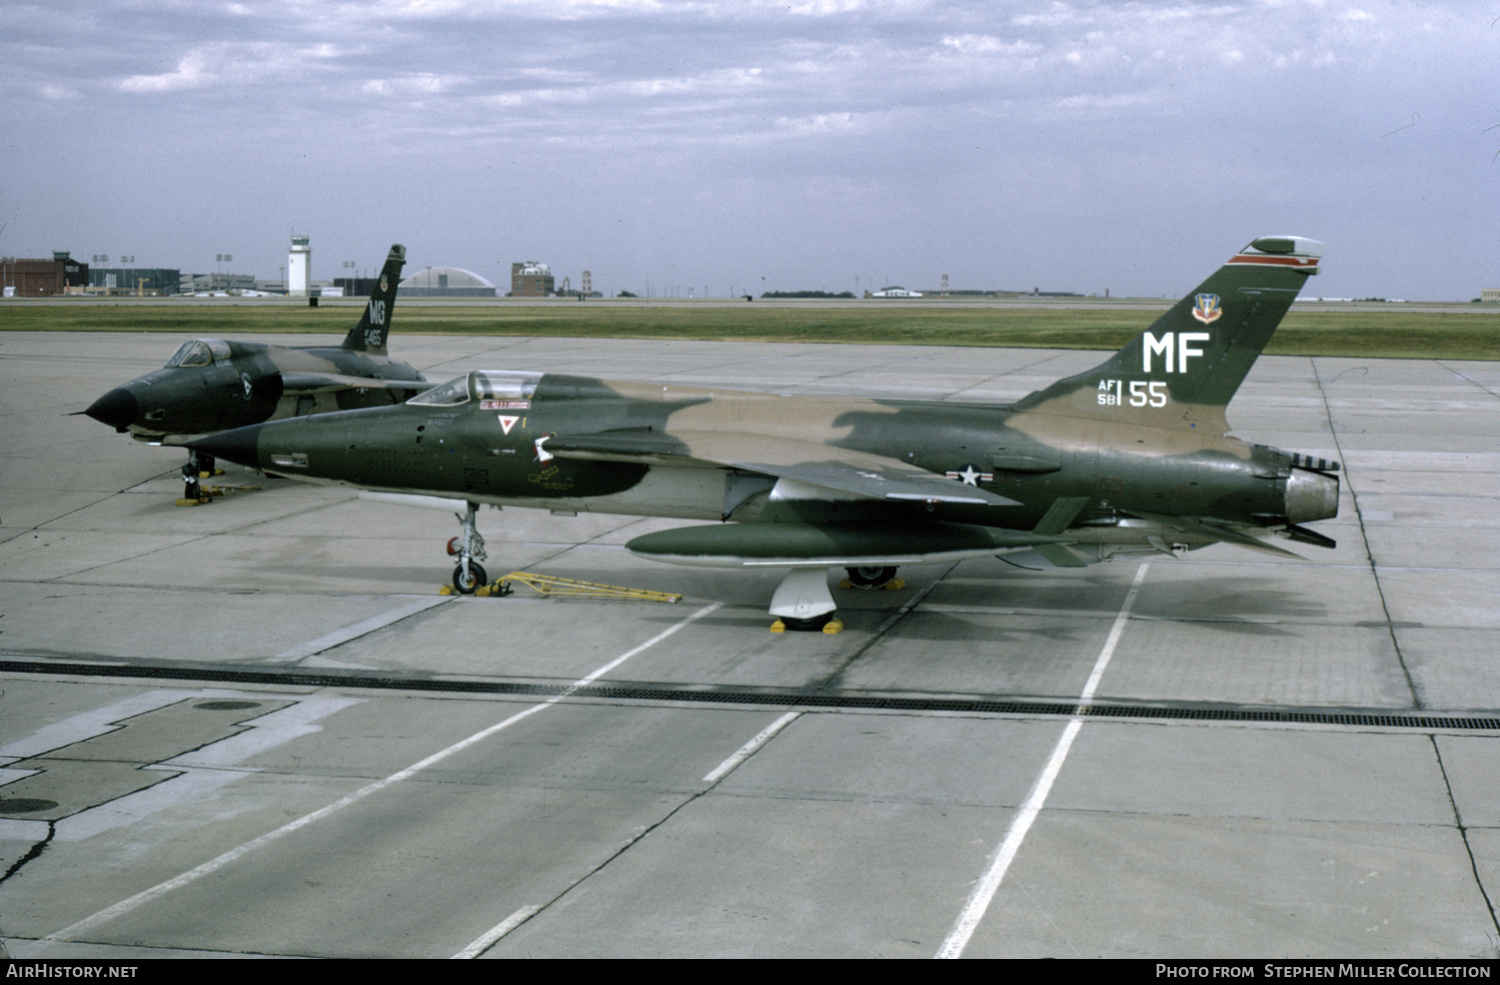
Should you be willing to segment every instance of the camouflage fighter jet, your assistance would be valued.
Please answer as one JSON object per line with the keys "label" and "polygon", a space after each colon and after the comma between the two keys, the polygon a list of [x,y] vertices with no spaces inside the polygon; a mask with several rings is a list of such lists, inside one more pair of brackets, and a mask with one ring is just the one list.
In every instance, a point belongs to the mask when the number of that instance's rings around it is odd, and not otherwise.
{"label": "camouflage fighter jet", "polygon": [[[431,386],[411,365],[388,358],[386,346],[400,274],[405,261],[405,246],[393,245],[361,318],[338,346],[290,347],[215,339],[196,339],[182,344],[163,368],[112,389],[81,412],[139,440],[156,444],[183,445],[195,437],[279,418],[399,403]],[[198,477],[214,468],[212,457],[194,449],[183,469],[186,499],[199,499]]]}
{"label": "camouflage fighter jet", "polygon": [[442,497],[462,514],[453,585],[466,594],[485,584],[484,547],[474,523],[478,503],[721,521],[646,534],[626,546],[640,557],[691,565],[789,569],[770,605],[778,627],[837,631],[827,569],[844,567],[855,586],[890,584],[899,566],[995,556],[1025,567],[1080,567],[1122,555],[1177,554],[1219,542],[1295,558],[1268,537],[1332,548],[1334,541],[1302,525],[1337,515],[1338,463],[1229,438],[1225,408],[1322,255],[1322,244],[1297,236],[1255,239],[1109,360],[1009,404],[793,396],[515,371],[475,371],[397,406],[256,425],[191,443],[190,447],[259,469],[308,481],[393,493]]}

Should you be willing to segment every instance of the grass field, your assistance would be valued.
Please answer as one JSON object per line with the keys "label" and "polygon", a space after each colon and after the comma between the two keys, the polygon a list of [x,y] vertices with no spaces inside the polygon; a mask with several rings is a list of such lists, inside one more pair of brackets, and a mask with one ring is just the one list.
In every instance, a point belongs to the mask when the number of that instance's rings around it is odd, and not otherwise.
{"label": "grass field", "polygon": [[[524,306],[397,306],[394,319],[395,334],[642,338],[1104,349],[1117,349],[1156,319],[1160,310],[1122,305],[1119,309],[1042,308],[880,307],[799,305],[629,306],[605,302]],[[1269,354],[1500,360],[1500,310],[1469,313],[1390,306],[1368,311],[1293,310],[1266,349]],[[344,334],[358,317],[359,309],[351,303],[317,308],[247,303],[222,305],[122,304],[56,304],[0,306],[0,331],[158,331],[224,337],[269,333]]]}

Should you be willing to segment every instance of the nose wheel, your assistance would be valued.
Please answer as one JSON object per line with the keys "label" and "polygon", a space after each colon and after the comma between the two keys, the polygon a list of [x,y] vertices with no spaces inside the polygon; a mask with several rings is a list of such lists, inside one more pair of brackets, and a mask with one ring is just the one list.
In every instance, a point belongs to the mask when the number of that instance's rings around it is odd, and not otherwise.
{"label": "nose wheel", "polygon": [[487,575],[484,568],[476,562],[470,561],[467,567],[461,564],[455,568],[452,579],[453,587],[461,594],[469,595],[474,594],[477,589],[487,583]]}
{"label": "nose wheel", "polygon": [[188,460],[182,467],[184,486],[183,500],[205,501],[199,478],[214,475],[216,464],[213,456],[190,450]]}
{"label": "nose wheel", "polygon": [[487,575],[484,569],[478,562],[487,558],[483,539],[477,530],[476,516],[477,504],[469,501],[464,516],[455,515],[461,522],[461,535],[448,541],[447,552],[458,559],[452,578],[452,585],[460,594],[471,595],[487,583]]}

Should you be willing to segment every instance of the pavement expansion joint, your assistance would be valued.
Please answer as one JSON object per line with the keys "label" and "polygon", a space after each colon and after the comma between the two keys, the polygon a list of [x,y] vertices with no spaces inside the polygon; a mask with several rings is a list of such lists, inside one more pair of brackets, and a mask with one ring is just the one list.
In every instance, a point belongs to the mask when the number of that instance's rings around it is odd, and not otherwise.
{"label": "pavement expansion joint", "polygon": [[204,666],[149,662],[101,664],[40,659],[0,659],[0,672],[111,678],[133,678],[306,687],[340,687],[423,692],[569,697],[591,699],[913,712],[940,712],[1128,720],[1145,720],[1362,727],[1449,731],[1500,730],[1500,717],[1468,712],[1437,713],[1425,710],[1253,706],[1188,702],[1127,703],[1026,697],[980,696],[887,695],[817,688],[789,687],[748,688],[648,682],[597,682],[582,686],[469,678],[448,678],[328,669]]}

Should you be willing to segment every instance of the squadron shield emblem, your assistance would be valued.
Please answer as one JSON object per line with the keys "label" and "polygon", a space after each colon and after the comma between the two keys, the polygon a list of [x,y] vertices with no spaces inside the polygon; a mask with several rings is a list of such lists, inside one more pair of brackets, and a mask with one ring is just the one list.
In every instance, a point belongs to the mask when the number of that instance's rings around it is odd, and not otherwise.
{"label": "squadron shield emblem", "polygon": [[1192,311],[1193,317],[1204,324],[1209,324],[1217,320],[1223,314],[1220,304],[1220,298],[1217,294],[1205,294],[1195,295],[1195,305]]}

